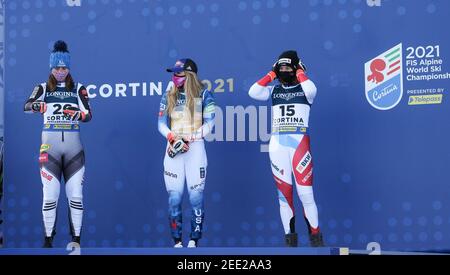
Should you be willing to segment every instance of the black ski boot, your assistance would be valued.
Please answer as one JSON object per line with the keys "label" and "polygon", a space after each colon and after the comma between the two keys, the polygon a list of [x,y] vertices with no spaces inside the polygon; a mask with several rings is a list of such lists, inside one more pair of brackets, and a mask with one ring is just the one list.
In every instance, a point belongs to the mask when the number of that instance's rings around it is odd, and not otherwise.
{"label": "black ski boot", "polygon": [[78,243],[79,246],[80,244],[80,236],[72,236],[72,242]]}
{"label": "black ski boot", "polygon": [[312,247],[324,247],[323,237],[321,232],[314,234],[309,233],[310,245]]}
{"label": "black ski boot", "polygon": [[286,246],[289,247],[297,247],[298,245],[298,237],[297,233],[288,233],[290,234],[286,234],[285,237]]}
{"label": "black ski boot", "polygon": [[49,237],[46,236],[44,240],[43,248],[53,248],[52,241],[53,243],[53,236]]}

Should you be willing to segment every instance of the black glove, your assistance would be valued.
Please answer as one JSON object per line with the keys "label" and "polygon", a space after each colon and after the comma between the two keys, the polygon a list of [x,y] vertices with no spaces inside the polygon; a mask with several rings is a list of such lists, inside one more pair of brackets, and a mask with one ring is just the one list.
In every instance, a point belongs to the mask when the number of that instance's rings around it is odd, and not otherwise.
{"label": "black glove", "polygon": [[272,69],[273,73],[274,72],[276,77],[273,79],[277,79],[278,77],[277,73],[279,68],[278,67],[278,61],[277,61],[273,64]]}
{"label": "black glove", "polygon": [[33,112],[36,112],[45,113],[47,107],[45,102],[40,100],[36,100],[38,101],[34,101],[31,106]]}
{"label": "black glove", "polygon": [[68,107],[62,111],[67,116],[71,118],[71,120],[76,121],[82,120],[83,116],[83,114],[79,108],[75,107]]}
{"label": "black glove", "polygon": [[297,70],[298,69],[300,69],[304,71],[305,73],[307,69],[305,64],[300,60],[298,66]]}
{"label": "black glove", "polygon": [[167,151],[169,157],[173,158],[179,153],[184,153],[188,151],[189,149],[188,143],[183,139],[179,139],[170,144]]}

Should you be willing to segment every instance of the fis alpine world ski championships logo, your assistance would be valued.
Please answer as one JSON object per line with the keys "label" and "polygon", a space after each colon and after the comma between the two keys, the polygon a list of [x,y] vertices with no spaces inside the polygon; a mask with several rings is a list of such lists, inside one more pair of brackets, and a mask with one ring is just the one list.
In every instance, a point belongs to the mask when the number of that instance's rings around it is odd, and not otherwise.
{"label": "fis alpine world ski championships logo", "polygon": [[371,60],[365,63],[365,94],[368,101],[373,107],[379,110],[388,110],[396,106],[400,101],[403,95],[402,56],[402,45],[401,43],[390,49]]}

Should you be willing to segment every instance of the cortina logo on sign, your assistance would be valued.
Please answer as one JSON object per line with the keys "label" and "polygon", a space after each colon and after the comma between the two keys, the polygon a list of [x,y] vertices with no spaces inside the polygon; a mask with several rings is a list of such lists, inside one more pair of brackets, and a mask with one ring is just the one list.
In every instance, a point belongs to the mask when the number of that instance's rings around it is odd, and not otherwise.
{"label": "cortina logo on sign", "polygon": [[396,106],[400,101],[403,95],[402,52],[402,45],[401,43],[365,63],[365,94],[368,101],[373,107],[379,110],[388,110]]}

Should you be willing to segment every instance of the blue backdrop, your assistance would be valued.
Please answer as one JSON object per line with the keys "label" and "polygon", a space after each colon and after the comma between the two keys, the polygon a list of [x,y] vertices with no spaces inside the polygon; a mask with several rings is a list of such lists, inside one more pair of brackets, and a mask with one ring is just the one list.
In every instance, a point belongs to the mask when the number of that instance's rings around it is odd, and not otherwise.
{"label": "blue backdrop", "polygon": [[[72,72],[75,79],[89,87],[94,120],[82,126],[82,137],[86,152],[85,213],[82,245],[92,247],[150,247],[171,245],[167,216],[167,197],[163,180],[163,160],[165,140],[157,131],[157,115],[161,93],[167,86],[171,76],[164,71],[178,58],[191,57],[198,63],[200,77],[209,81],[218,105],[217,128],[207,145],[209,167],[206,188],[206,224],[202,246],[282,246],[284,242],[276,192],[265,147],[268,141],[269,104],[254,101],[246,95],[249,87],[269,70],[278,55],[285,49],[296,49],[308,68],[308,74],[318,87],[318,95],[312,109],[310,123],[315,172],[314,183],[321,227],[328,245],[364,248],[371,241],[381,242],[381,249],[430,250],[450,248],[449,167],[450,107],[446,99],[449,87],[450,42],[447,28],[450,1],[286,0],[194,1],[83,0],[78,7],[77,1],[49,0],[22,1],[8,0],[6,4],[5,87],[5,243],[7,247],[33,247],[42,245],[41,190],[38,162],[42,116],[23,114],[23,105],[35,85],[47,79],[49,53],[55,40],[62,39],[68,42],[72,57]],[[399,80],[393,92],[386,92],[385,98],[401,98],[397,105],[390,104],[387,110],[379,110],[366,99],[367,68],[373,58],[401,49],[397,71],[392,73]],[[65,195],[62,190],[59,207],[56,245],[65,246],[69,238]],[[306,224],[299,218],[297,224],[301,245],[307,245]],[[185,197],[184,213],[186,222],[190,213]],[[303,212],[296,198],[298,217]],[[420,64],[424,59],[434,63],[429,66]],[[418,68],[429,72],[411,72]]]}

